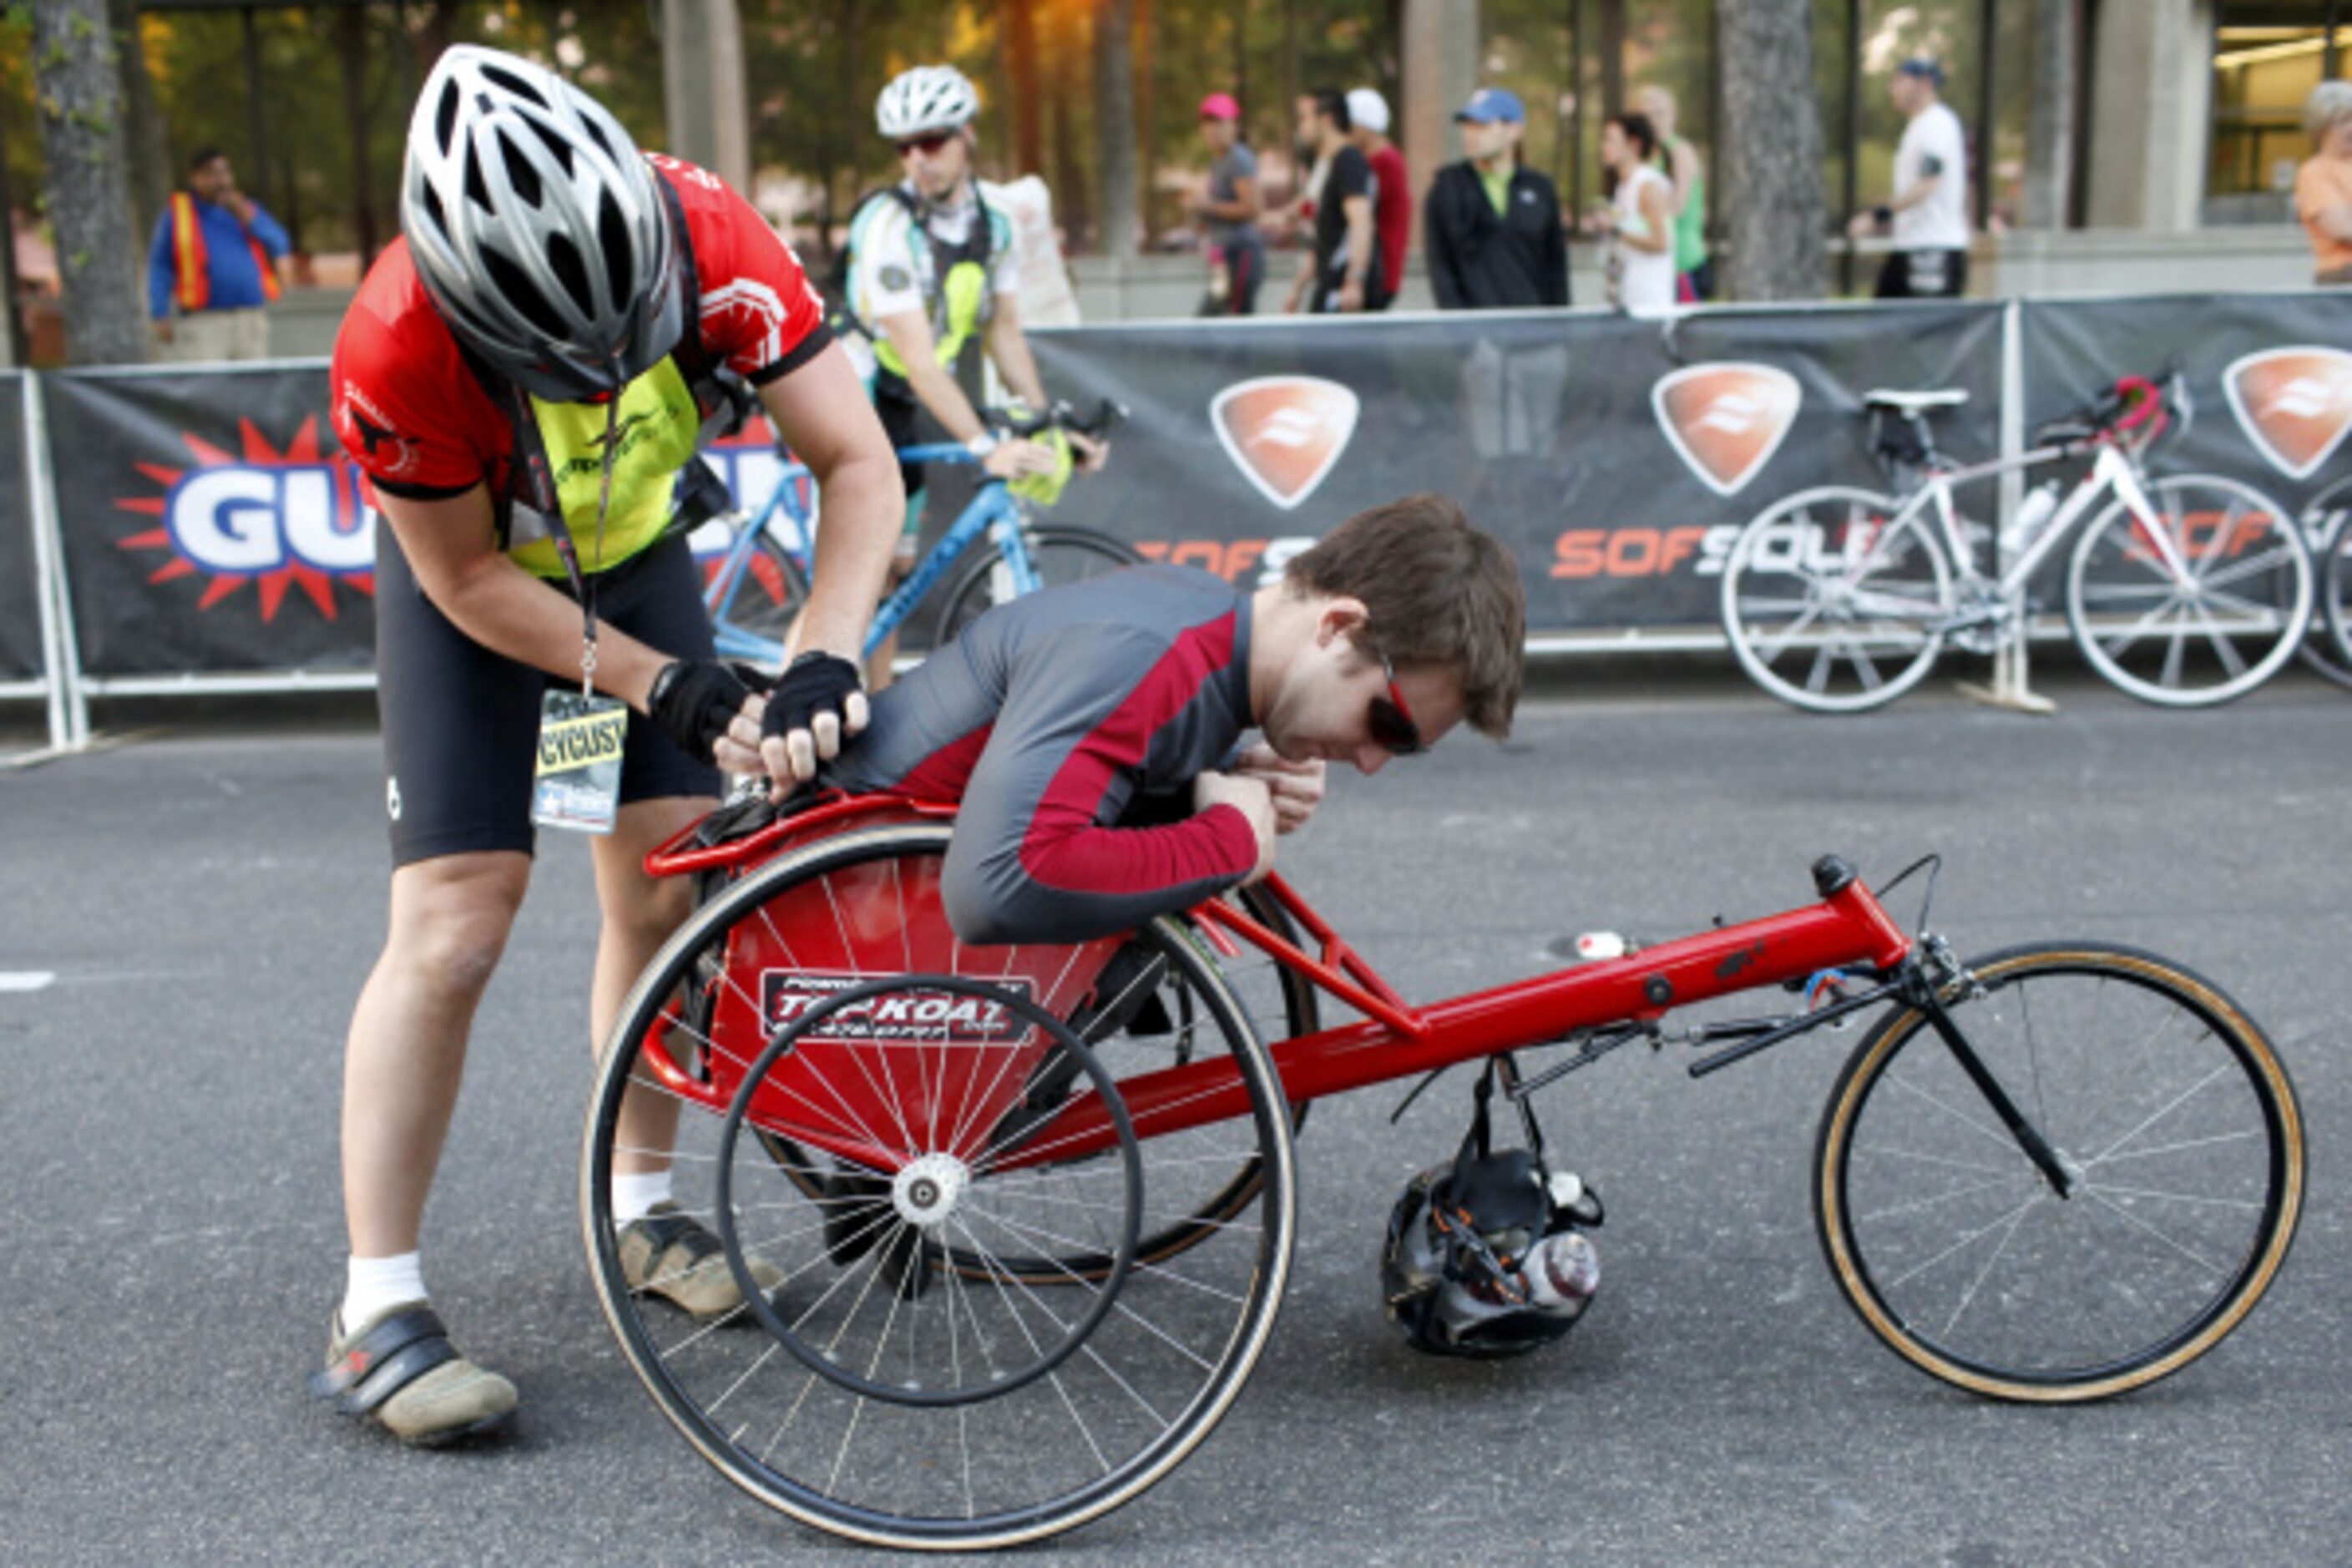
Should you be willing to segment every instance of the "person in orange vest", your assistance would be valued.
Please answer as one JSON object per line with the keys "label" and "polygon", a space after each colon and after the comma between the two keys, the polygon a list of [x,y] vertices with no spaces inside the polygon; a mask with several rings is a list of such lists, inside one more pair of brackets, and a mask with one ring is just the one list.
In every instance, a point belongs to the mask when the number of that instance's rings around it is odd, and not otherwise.
{"label": "person in orange vest", "polygon": [[149,274],[150,312],[168,358],[184,361],[260,359],[268,354],[266,307],[281,294],[275,261],[289,250],[288,236],[275,218],[238,190],[229,158],[216,147],[198,149],[190,161],[187,190],[174,193],[158,223],[151,249]]}

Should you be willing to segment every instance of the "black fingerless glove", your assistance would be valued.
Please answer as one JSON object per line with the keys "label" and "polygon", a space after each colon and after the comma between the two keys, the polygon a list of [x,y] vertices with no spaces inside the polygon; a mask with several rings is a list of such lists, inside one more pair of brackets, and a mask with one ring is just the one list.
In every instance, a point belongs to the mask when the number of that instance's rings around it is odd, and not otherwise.
{"label": "black fingerless glove", "polygon": [[648,693],[647,713],[656,725],[689,755],[705,763],[715,763],[715,748],[751,689],[736,669],[719,662],[706,660],[676,660],[662,668]]}
{"label": "black fingerless glove", "polygon": [[807,730],[817,714],[830,711],[841,717],[845,740],[849,732],[845,705],[848,698],[863,689],[860,672],[853,662],[819,649],[801,653],[779,678],[768,697],[762,722],[763,738],[782,738],[797,730]]}

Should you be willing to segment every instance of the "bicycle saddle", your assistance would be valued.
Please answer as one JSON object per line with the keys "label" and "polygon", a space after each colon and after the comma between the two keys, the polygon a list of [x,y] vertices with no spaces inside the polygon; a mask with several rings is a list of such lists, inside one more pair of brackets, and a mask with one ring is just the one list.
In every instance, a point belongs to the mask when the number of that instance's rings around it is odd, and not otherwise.
{"label": "bicycle saddle", "polygon": [[1913,412],[1933,408],[1957,406],[1969,402],[1969,395],[1965,390],[1944,389],[1927,391],[1900,391],[1886,389],[1874,389],[1864,394],[1864,402],[1869,406]]}

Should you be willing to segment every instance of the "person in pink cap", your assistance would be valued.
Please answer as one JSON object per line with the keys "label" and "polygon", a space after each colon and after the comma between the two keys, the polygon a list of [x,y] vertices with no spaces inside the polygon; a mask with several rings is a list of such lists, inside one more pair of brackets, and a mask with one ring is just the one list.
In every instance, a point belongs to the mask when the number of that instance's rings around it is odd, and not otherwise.
{"label": "person in pink cap", "polygon": [[1212,279],[1199,311],[1202,316],[1254,314],[1257,291],[1265,273],[1265,246],[1256,224],[1258,209],[1256,158],[1240,136],[1241,109],[1233,95],[1213,91],[1202,100],[1200,110],[1202,134],[1213,153],[1213,163],[1192,204],[1192,216],[1203,225]]}

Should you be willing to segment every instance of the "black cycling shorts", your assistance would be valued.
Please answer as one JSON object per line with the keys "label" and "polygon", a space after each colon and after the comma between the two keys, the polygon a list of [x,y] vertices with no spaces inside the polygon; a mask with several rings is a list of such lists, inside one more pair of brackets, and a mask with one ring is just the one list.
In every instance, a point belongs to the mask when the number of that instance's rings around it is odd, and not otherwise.
{"label": "black cycling shorts", "polygon": [[[375,594],[378,696],[385,757],[387,817],[395,867],[466,851],[534,849],[530,810],[542,693],[551,677],[485,648],[465,635],[423,595],[388,524],[378,521]],[[665,653],[680,658],[714,658],[713,634],[700,595],[700,573],[683,540],[672,538],[597,577],[595,598],[600,620]],[[719,771],[690,757],[643,716],[631,710],[625,746],[620,801],[719,795]]]}

